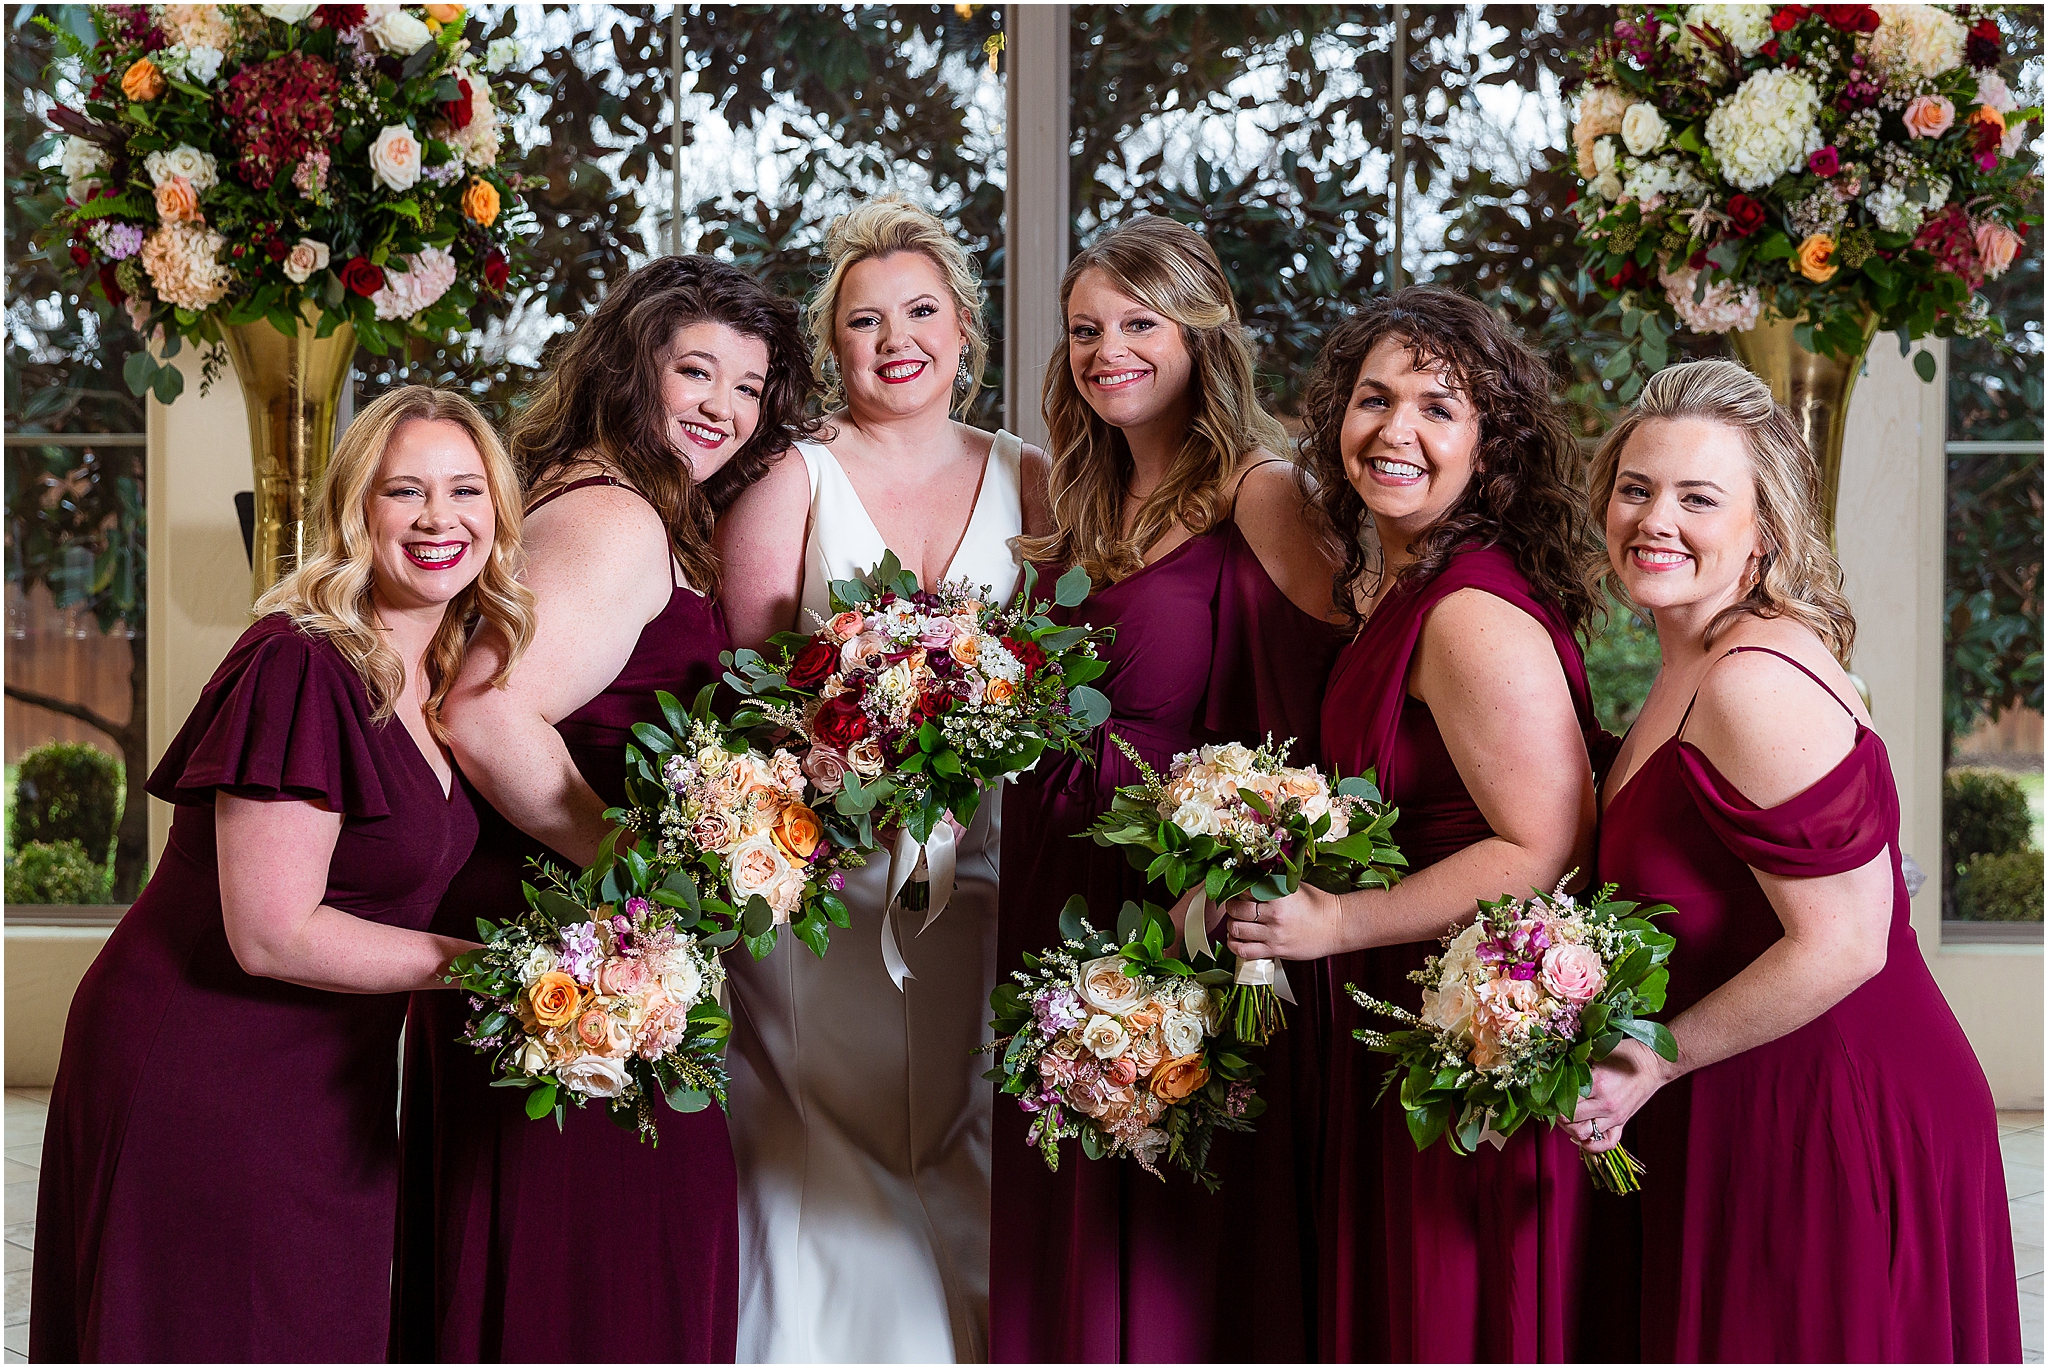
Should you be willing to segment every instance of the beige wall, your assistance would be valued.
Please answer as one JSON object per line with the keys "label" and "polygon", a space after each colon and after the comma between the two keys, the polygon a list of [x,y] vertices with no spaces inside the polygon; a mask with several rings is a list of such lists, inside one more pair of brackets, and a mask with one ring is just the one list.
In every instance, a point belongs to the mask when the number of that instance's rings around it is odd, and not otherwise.
{"label": "beige wall", "polygon": [[109,927],[9,926],[5,930],[5,1084],[10,1087],[48,1087],[54,1081],[66,1015],[78,983],[108,938]]}

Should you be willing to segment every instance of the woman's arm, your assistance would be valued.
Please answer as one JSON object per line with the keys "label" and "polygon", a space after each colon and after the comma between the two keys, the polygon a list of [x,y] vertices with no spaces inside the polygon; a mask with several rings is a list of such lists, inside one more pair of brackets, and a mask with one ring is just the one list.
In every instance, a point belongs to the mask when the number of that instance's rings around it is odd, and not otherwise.
{"label": "woman's arm", "polygon": [[1236,494],[1232,517],[1257,557],[1280,591],[1303,612],[1326,621],[1339,621],[1332,598],[1334,575],[1341,566],[1331,539],[1323,533],[1292,465],[1259,451],[1248,460],[1259,463],[1242,475]]}
{"label": "woman's arm", "polygon": [[[1232,951],[1247,957],[1309,960],[1367,947],[1435,939],[1475,915],[1476,900],[1550,886],[1590,858],[1595,808],[1590,762],[1564,673],[1547,630],[1521,609],[1481,590],[1466,588],[1450,595],[1432,611],[1423,629],[1413,676],[1415,689],[1430,708],[1459,776],[1494,834],[1402,880],[1394,889],[1332,894],[1306,886],[1290,897],[1261,904],[1232,903],[1229,939]],[[1391,835],[1398,846],[1403,836],[1398,822]]]}
{"label": "woman's arm", "polygon": [[218,792],[215,805],[217,865],[226,935],[238,962],[247,973],[323,990],[347,993],[396,993],[443,987],[437,976],[453,956],[475,947],[473,942],[374,923],[322,904],[333,851],[342,827],[342,816],[303,801],[256,801]]}
{"label": "woman's arm", "polygon": [[602,691],[623,670],[645,626],[664,610],[674,589],[673,558],[661,519],[644,499],[622,488],[594,487],[567,493],[527,521],[528,568],[523,580],[535,595],[536,633],[505,687],[490,686],[504,659],[505,642],[488,626],[473,639],[460,677],[442,709],[451,745],[465,774],[489,803],[518,828],[578,864],[590,862],[611,826],[602,819],[606,804],[579,774],[555,725]]}
{"label": "woman's arm", "polygon": [[761,650],[775,633],[797,629],[811,492],[807,467],[802,454],[792,449],[779,456],[760,479],[746,489],[719,520],[715,539],[721,558],[721,603],[735,646]]}
{"label": "woman's arm", "polygon": [[[1593,1089],[1569,1129],[1582,1143],[1590,1141],[1593,1119],[1601,1124],[1601,1138],[1587,1146],[1596,1153],[1618,1143],[1621,1128],[1659,1088],[1691,1071],[1775,1040],[1811,1022],[1885,967],[1894,891],[1889,848],[1857,869],[1821,878],[1793,878],[1752,870],[1782,925],[1784,936],[1750,964],[1669,1024],[1680,1054],[1674,1063],[1630,1042],[1594,1069]],[[1854,725],[1838,706],[1789,666],[1766,655],[1745,653],[1715,664],[1704,682],[1685,733],[1733,786],[1763,809],[1776,806],[1806,790],[1839,764],[1854,743]]]}

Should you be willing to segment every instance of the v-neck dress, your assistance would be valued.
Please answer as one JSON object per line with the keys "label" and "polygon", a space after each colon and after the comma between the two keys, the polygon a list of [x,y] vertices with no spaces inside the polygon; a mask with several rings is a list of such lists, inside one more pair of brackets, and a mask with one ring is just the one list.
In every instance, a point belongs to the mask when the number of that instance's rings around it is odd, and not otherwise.
{"label": "v-neck dress", "polygon": [[1677,731],[1609,798],[1598,842],[1598,873],[1634,899],[1671,902],[1678,910],[1659,924],[1676,936],[1664,1019],[1675,1018],[1743,970],[1783,937],[1783,926],[1753,871],[1791,878],[1829,877],[1886,858],[1891,882],[1887,961],[1881,971],[1799,1030],[1686,1075],[1657,1092],[1628,1124],[1625,1141],[1648,1169],[1639,1197],[1600,1203],[1593,1244],[1600,1267],[1640,1276],[1640,1288],[1588,1289],[1598,1357],[1648,1361],[2017,1361],[2021,1352],[2013,1244],[1992,1096],[1976,1057],[1920,954],[1901,866],[1898,795],[1882,739],[1859,722],[1851,751],[1817,783],[1776,807],[1758,808]]}
{"label": "v-neck dress", "polygon": [[176,806],[167,846],[146,888],[121,920],[73,996],[44,1139],[31,1296],[30,1355],[34,1361],[378,1361],[385,1357],[399,1154],[395,1114],[397,1046],[407,998],[321,991],[245,973],[231,948],[222,916],[214,797],[314,802],[342,816],[321,903],[369,922],[422,931],[478,834],[471,798],[458,772],[449,793],[401,721],[376,722],[360,676],[331,642],[302,633],[281,613],[258,620],[230,650],[146,786],[150,794]]}
{"label": "v-neck dress", "polygon": [[[742,1196],[739,1355],[742,1361],[978,1361],[986,1355],[989,1241],[989,1130],[993,1096],[981,1054],[995,974],[995,929],[1002,794],[987,796],[957,847],[957,874],[950,905],[924,930],[924,913],[897,913],[896,937],[913,976],[897,989],[879,947],[889,861],[881,855],[849,874],[843,896],[852,914],[852,928],[834,931],[823,959],[789,936],[763,962],[728,955],[735,1032],[730,1049],[731,1125]],[[812,486],[801,598],[804,627],[828,615],[829,581],[871,570],[888,548],[829,446],[798,443]],[[1022,531],[1019,439],[997,433],[964,536],[945,574],[1010,597],[1022,573],[1012,542]]]}

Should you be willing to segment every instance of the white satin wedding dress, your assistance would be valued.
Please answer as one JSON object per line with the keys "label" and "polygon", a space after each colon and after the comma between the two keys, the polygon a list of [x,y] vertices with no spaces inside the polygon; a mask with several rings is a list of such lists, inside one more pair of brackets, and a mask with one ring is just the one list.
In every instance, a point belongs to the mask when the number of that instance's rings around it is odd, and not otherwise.
{"label": "white satin wedding dress", "polygon": [[[735,1032],[730,1052],[730,1124],[740,1188],[740,1303],[737,1354],[739,1362],[973,1362],[986,1360],[992,1086],[985,1082],[988,996],[994,986],[1000,795],[989,795],[958,845],[955,887],[945,911],[924,930],[924,912],[898,911],[893,929],[911,975],[899,990],[885,965],[880,939],[889,863],[886,853],[849,875],[844,892],[853,926],[834,930],[823,960],[790,936],[763,962],[729,957]],[[871,570],[888,548],[829,448],[800,442],[812,492],[802,591],[802,631],[828,616],[828,581]],[[997,434],[967,529],[946,576],[992,587],[999,602],[1015,593],[1022,569],[1010,543],[1022,532],[1018,438]]]}

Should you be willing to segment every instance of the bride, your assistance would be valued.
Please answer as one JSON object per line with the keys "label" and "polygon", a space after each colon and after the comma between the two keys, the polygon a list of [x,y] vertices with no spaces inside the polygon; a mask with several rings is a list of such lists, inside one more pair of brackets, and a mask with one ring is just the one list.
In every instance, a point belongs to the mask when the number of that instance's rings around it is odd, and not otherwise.
{"label": "bride", "polygon": [[[885,853],[849,877],[843,896],[854,916],[822,960],[790,936],[759,964],[733,956],[730,1121],[741,1190],[739,1361],[981,1361],[987,1356],[991,1087],[981,1080],[988,996],[994,984],[1000,800],[992,795],[955,840],[952,896],[938,916],[886,909],[890,861]],[[814,628],[827,614],[828,582],[868,571],[890,550],[927,586],[963,579],[1005,601],[1020,583],[1015,538],[1045,531],[1045,456],[1005,431],[991,434],[952,420],[975,398],[986,351],[980,285],[965,253],[935,216],[890,196],[866,202],[837,220],[826,235],[827,275],[809,309],[815,363],[829,380],[823,441],[797,443],[801,461],[784,457],[720,519],[725,611],[736,644],[758,648],[777,631]],[[934,905],[943,886],[942,835],[934,845]]]}

